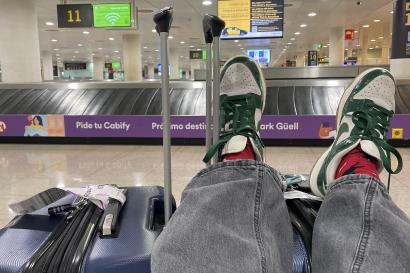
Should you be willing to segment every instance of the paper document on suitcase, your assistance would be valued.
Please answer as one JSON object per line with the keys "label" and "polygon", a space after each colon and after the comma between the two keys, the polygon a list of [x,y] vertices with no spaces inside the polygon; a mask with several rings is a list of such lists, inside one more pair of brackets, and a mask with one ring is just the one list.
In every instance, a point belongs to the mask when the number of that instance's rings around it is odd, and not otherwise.
{"label": "paper document on suitcase", "polygon": [[65,192],[66,191],[74,194],[88,199],[94,203],[102,209],[106,209],[109,203],[110,199],[114,199],[119,201],[123,206],[126,201],[126,197],[124,193],[124,190],[119,188],[115,185],[106,185],[88,185],[83,188],[64,188]]}

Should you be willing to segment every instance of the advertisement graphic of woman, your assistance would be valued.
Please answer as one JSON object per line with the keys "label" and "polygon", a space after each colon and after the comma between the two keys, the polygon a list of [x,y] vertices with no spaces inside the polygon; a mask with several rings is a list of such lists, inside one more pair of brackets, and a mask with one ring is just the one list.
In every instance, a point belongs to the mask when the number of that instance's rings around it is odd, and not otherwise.
{"label": "advertisement graphic of woman", "polygon": [[2,121],[0,121],[0,133],[1,133],[5,132],[7,128],[6,124]]}
{"label": "advertisement graphic of woman", "polygon": [[34,116],[34,118],[32,120],[32,125],[35,126],[43,126],[43,121],[41,117],[42,116]]}
{"label": "advertisement graphic of woman", "polygon": [[24,136],[34,137],[43,136],[48,136],[47,116],[35,115],[36,116],[31,115],[29,116],[28,117],[28,125],[25,126],[25,132]]}

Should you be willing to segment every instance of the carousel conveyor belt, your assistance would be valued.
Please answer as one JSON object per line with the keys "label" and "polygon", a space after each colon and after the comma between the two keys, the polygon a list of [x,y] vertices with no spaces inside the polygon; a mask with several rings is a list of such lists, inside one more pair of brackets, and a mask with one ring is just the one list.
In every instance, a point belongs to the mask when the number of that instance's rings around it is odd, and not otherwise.
{"label": "carousel conveyor belt", "polygon": [[[137,85],[123,87],[118,84],[112,87],[98,87],[88,86],[76,88],[67,88],[43,84],[38,86],[19,88],[10,85],[6,88],[0,84],[0,115],[37,114],[82,115],[161,115],[161,91],[159,86],[146,86],[142,88]],[[347,85],[331,86],[327,84],[310,86],[306,85],[297,85],[287,84],[283,86],[276,84],[268,84],[264,114],[269,115],[331,115],[336,113],[338,103]],[[171,115],[205,115],[205,92],[204,85],[197,87],[191,84],[184,87],[175,87],[170,89]],[[410,85],[399,85],[396,95],[396,114],[410,114]]]}

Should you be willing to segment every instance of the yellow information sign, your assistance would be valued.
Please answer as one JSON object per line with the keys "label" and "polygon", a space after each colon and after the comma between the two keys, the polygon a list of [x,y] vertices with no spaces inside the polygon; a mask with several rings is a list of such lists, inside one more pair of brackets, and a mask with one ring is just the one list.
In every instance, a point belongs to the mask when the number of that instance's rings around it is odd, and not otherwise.
{"label": "yellow information sign", "polygon": [[218,14],[226,23],[226,28],[223,30],[221,38],[224,39],[238,39],[261,38],[279,38],[283,37],[283,26],[284,4],[284,0],[218,0]]}
{"label": "yellow information sign", "polygon": [[238,0],[234,1],[228,0],[218,1],[219,18],[220,16],[226,23],[226,28],[229,28],[233,30],[236,28],[243,31],[250,32],[250,21],[251,17],[250,0]]}

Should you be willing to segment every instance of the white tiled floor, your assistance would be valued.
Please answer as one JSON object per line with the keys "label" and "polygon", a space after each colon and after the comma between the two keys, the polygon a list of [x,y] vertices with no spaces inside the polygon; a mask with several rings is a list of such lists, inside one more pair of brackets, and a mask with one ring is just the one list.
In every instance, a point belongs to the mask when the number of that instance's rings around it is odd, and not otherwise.
{"label": "white tiled floor", "polygon": [[[120,185],[161,185],[163,172],[161,146],[117,146],[95,145],[9,145],[1,144],[0,152],[0,227],[6,224],[13,216],[7,208],[7,204],[27,198],[40,191],[56,186],[79,186],[90,183],[114,183]],[[267,163],[284,173],[308,173],[318,157],[322,154],[325,148],[303,147],[267,147],[266,152]],[[173,168],[173,192],[177,200],[180,200],[181,192],[190,180],[204,165],[201,160],[204,153],[204,148],[199,146],[177,146],[172,148]],[[400,208],[410,215],[410,149],[400,149],[404,160],[404,169],[401,174],[393,176],[391,194]],[[384,173],[383,179],[387,178]]]}

